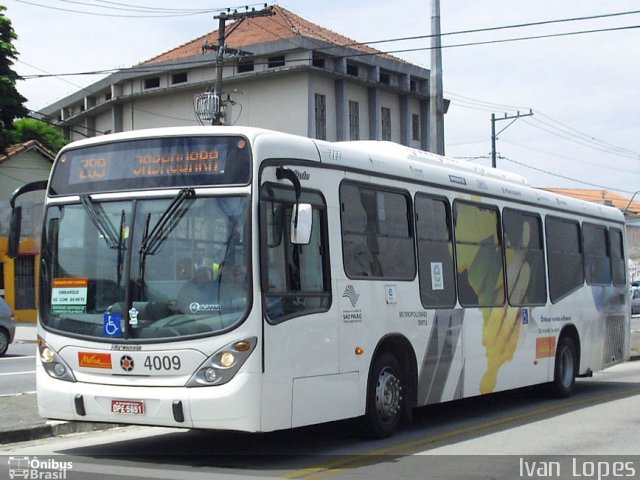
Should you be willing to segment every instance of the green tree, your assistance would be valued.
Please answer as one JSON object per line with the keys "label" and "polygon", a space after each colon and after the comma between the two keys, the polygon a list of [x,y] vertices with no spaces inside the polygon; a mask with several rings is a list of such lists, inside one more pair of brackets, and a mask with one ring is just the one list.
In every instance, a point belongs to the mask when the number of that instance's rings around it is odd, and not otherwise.
{"label": "green tree", "polygon": [[53,126],[45,122],[31,118],[22,118],[14,121],[11,133],[13,142],[25,142],[29,140],[38,140],[43,146],[56,153],[65,145],[70,142],[64,136],[60,130]]}
{"label": "green tree", "polygon": [[16,90],[16,82],[19,78],[18,74],[12,69],[13,62],[17,57],[17,51],[13,45],[13,41],[17,39],[17,35],[13,29],[10,19],[3,14],[7,7],[0,5],[0,152],[4,152],[7,146],[11,141],[11,137],[9,131],[14,119],[26,116],[28,111],[24,104],[27,100]]}

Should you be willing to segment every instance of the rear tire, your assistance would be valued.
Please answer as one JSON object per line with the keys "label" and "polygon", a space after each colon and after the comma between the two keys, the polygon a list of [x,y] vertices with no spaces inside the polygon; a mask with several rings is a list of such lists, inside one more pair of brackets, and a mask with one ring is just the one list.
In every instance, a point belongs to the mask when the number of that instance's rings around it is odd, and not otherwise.
{"label": "rear tire", "polygon": [[363,419],[365,433],[372,438],[385,438],[391,436],[398,428],[402,416],[403,398],[403,377],[399,362],[395,356],[388,352],[383,352],[375,358],[371,368],[368,384],[366,413]]}
{"label": "rear tire", "polygon": [[573,393],[575,385],[575,380],[577,372],[577,361],[576,348],[574,342],[570,337],[565,335],[560,338],[557,348],[556,353],[554,371],[554,379],[550,386],[552,396],[559,398],[565,398],[569,396]]}

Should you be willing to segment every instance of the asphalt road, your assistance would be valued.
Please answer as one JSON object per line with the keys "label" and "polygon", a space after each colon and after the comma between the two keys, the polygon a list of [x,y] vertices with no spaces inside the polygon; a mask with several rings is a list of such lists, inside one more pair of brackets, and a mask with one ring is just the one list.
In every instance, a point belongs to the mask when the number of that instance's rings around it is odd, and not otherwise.
{"label": "asphalt road", "polygon": [[[164,479],[172,478],[237,480],[249,478],[348,479],[480,479],[549,478],[589,480],[593,478],[610,479],[617,461],[628,478],[640,478],[640,452],[637,427],[640,423],[640,361],[632,361],[578,381],[576,394],[568,399],[551,399],[538,387],[426,407],[416,411],[415,421],[392,438],[379,441],[364,440],[357,435],[351,422],[340,422],[280,432],[257,434],[141,427],[129,427],[0,446],[0,479],[7,472],[9,455],[71,463],[66,479],[114,480],[125,478]],[[610,475],[598,475],[591,467],[610,468]],[[527,475],[527,469],[535,469],[535,475]]]}
{"label": "asphalt road", "polygon": [[35,358],[36,346],[34,342],[28,341],[18,340],[10,345],[4,357],[0,357],[0,396],[13,395],[35,392],[36,388],[35,379]]}

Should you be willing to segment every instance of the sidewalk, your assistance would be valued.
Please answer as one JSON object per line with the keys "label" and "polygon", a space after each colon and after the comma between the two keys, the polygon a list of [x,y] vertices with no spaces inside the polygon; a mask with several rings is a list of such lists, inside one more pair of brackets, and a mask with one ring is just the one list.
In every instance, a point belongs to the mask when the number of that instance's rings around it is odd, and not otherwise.
{"label": "sidewalk", "polygon": [[[47,437],[112,428],[115,424],[106,424],[68,421],[53,421],[40,418],[38,413],[37,402],[35,392],[15,395],[0,397],[0,444],[5,444],[33,440]],[[32,343],[35,355],[36,341],[36,325],[28,323],[17,323],[14,344],[23,343]]]}

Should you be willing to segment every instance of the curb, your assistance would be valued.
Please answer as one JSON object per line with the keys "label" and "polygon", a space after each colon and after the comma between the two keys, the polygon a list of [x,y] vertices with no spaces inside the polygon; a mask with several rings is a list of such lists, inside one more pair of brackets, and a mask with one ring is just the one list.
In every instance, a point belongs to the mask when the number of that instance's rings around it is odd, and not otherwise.
{"label": "curb", "polygon": [[0,431],[0,444],[5,444],[22,442],[77,433],[83,433],[110,429],[124,426],[120,424],[104,423],[54,421],[47,421],[45,424],[14,429],[6,431]]}

